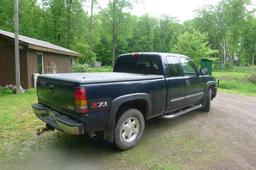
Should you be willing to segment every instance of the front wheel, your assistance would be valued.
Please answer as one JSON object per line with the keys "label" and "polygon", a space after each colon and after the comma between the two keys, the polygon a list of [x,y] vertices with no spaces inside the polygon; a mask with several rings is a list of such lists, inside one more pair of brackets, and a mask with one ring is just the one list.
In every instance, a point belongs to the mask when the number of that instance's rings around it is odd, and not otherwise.
{"label": "front wheel", "polygon": [[206,94],[205,95],[205,96],[202,102],[202,106],[201,110],[204,112],[209,112],[210,111],[211,103],[212,90],[213,89],[209,88]]}
{"label": "front wheel", "polygon": [[131,148],[137,145],[143,133],[145,126],[145,122],[144,118],[142,114],[139,110],[135,109],[128,109],[122,113],[116,124],[115,131],[115,143],[118,148],[122,150],[126,150]]}

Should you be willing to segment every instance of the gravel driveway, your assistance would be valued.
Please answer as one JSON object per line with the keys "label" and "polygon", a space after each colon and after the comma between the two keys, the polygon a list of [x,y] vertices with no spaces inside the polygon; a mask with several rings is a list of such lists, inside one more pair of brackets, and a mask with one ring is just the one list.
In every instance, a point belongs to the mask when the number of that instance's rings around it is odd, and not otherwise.
{"label": "gravel driveway", "polygon": [[98,142],[91,140],[86,137],[70,137],[58,132],[50,132],[41,136],[30,146],[29,151],[24,151],[21,156],[14,160],[2,163],[0,169],[99,169],[216,169],[220,170],[233,169],[242,169],[251,170],[256,169],[256,98],[224,93],[219,93],[217,97],[212,103],[211,112],[207,113],[196,111],[172,120],[155,119],[148,122],[145,133],[141,142],[136,148],[125,152],[120,152],[112,148],[112,146],[103,142]]}

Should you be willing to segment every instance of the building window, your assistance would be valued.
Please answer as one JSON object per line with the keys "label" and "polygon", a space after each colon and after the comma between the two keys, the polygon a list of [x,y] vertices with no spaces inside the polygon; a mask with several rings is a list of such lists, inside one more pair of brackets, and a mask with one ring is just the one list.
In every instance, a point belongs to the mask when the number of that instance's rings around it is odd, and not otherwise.
{"label": "building window", "polygon": [[42,74],[44,74],[44,63],[43,54],[38,53],[37,56],[37,73]]}
{"label": "building window", "polygon": [[74,64],[74,60],[73,57],[70,58],[71,66],[75,65]]}

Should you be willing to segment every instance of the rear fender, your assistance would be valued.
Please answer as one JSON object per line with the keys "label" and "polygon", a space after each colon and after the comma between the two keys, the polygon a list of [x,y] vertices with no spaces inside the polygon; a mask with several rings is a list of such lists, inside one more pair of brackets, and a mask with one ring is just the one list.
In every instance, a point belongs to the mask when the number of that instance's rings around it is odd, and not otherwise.
{"label": "rear fender", "polygon": [[104,133],[104,139],[110,142],[113,142],[115,125],[116,121],[116,116],[120,107],[125,103],[130,102],[136,100],[143,100],[147,103],[146,110],[147,110],[145,116],[146,116],[146,120],[150,116],[152,108],[152,106],[151,99],[149,95],[145,93],[137,93],[133,94],[130,94],[122,96],[119,97],[113,100],[112,103],[108,120],[106,129]]}

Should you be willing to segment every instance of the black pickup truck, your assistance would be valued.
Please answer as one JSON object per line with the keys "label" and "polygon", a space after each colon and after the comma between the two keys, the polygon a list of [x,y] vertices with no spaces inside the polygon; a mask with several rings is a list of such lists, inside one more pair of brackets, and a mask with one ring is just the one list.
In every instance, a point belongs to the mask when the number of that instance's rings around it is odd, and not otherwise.
{"label": "black pickup truck", "polygon": [[107,73],[77,73],[55,74],[42,75],[38,77],[37,86],[38,103],[32,105],[33,110],[37,117],[46,123],[47,127],[60,130],[68,134],[77,135],[92,134],[101,135],[106,140],[115,144],[119,149],[124,150],[134,147],[140,139],[143,133],[146,121],[156,117],[161,117],[167,119],[171,119],[197,109],[207,112],[210,110],[211,100],[216,96],[217,90],[217,84],[216,80],[202,71],[198,71],[193,61],[184,55],[164,53],[131,53],[119,56],[116,62],[113,72]]}

